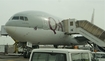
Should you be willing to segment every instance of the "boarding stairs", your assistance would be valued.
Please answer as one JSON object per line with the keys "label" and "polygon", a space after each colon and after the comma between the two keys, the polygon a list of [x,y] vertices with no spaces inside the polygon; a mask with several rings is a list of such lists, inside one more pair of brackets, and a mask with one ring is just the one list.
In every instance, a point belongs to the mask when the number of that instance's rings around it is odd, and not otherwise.
{"label": "boarding stairs", "polygon": [[[101,47],[105,47],[105,31],[97,26],[86,20],[77,20],[77,21],[74,19],[67,19],[69,20],[65,20],[63,21],[64,29],[65,34],[69,35],[74,34],[80,34],[84,36],[86,38],[93,42]],[[68,30],[67,28],[68,26]],[[67,26],[67,27],[66,28],[66,26]]]}

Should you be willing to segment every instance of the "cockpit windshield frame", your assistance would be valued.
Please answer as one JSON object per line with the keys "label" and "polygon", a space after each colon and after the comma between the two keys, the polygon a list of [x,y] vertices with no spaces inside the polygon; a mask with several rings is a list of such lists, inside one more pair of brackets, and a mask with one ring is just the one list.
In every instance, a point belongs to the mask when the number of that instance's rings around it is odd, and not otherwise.
{"label": "cockpit windshield frame", "polygon": [[14,16],[13,15],[12,20],[19,20],[28,21],[28,18],[25,16]]}

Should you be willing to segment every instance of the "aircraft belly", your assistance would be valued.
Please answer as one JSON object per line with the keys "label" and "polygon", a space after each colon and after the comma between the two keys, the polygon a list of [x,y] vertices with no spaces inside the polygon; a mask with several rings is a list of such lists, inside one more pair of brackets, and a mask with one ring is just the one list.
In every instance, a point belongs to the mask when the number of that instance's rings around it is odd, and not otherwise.
{"label": "aircraft belly", "polygon": [[[73,42],[75,41],[70,37],[72,36],[65,36],[63,32],[58,31],[57,30],[55,35],[54,32],[51,30],[47,30],[39,29],[35,30],[34,28],[18,27],[14,27],[6,26],[6,30],[11,37],[21,42],[23,42],[27,41],[31,43],[38,44],[62,44],[60,45],[64,44],[63,45],[65,44],[76,43],[78,42]],[[73,41],[71,41],[72,39]]]}

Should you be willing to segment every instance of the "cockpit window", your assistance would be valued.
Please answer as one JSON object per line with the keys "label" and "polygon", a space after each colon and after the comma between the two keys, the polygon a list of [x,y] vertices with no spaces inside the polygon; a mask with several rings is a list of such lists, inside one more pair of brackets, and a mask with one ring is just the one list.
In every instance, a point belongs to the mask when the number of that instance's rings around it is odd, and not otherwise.
{"label": "cockpit window", "polygon": [[19,16],[15,16],[11,19],[14,20],[19,20]]}
{"label": "cockpit window", "polygon": [[19,20],[28,21],[28,18],[24,16],[15,16],[11,19],[14,20]]}
{"label": "cockpit window", "polygon": [[28,19],[29,18],[25,17],[25,21],[28,21]]}
{"label": "cockpit window", "polygon": [[24,17],[22,16],[20,16],[20,20],[24,20]]}

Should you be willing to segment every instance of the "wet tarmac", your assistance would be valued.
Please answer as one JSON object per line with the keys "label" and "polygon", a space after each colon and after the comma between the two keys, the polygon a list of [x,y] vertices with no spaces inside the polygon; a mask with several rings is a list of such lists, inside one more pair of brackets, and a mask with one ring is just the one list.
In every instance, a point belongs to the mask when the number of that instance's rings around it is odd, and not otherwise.
{"label": "wet tarmac", "polygon": [[0,61],[29,61],[29,59],[26,59],[21,56],[10,56],[0,55]]}

